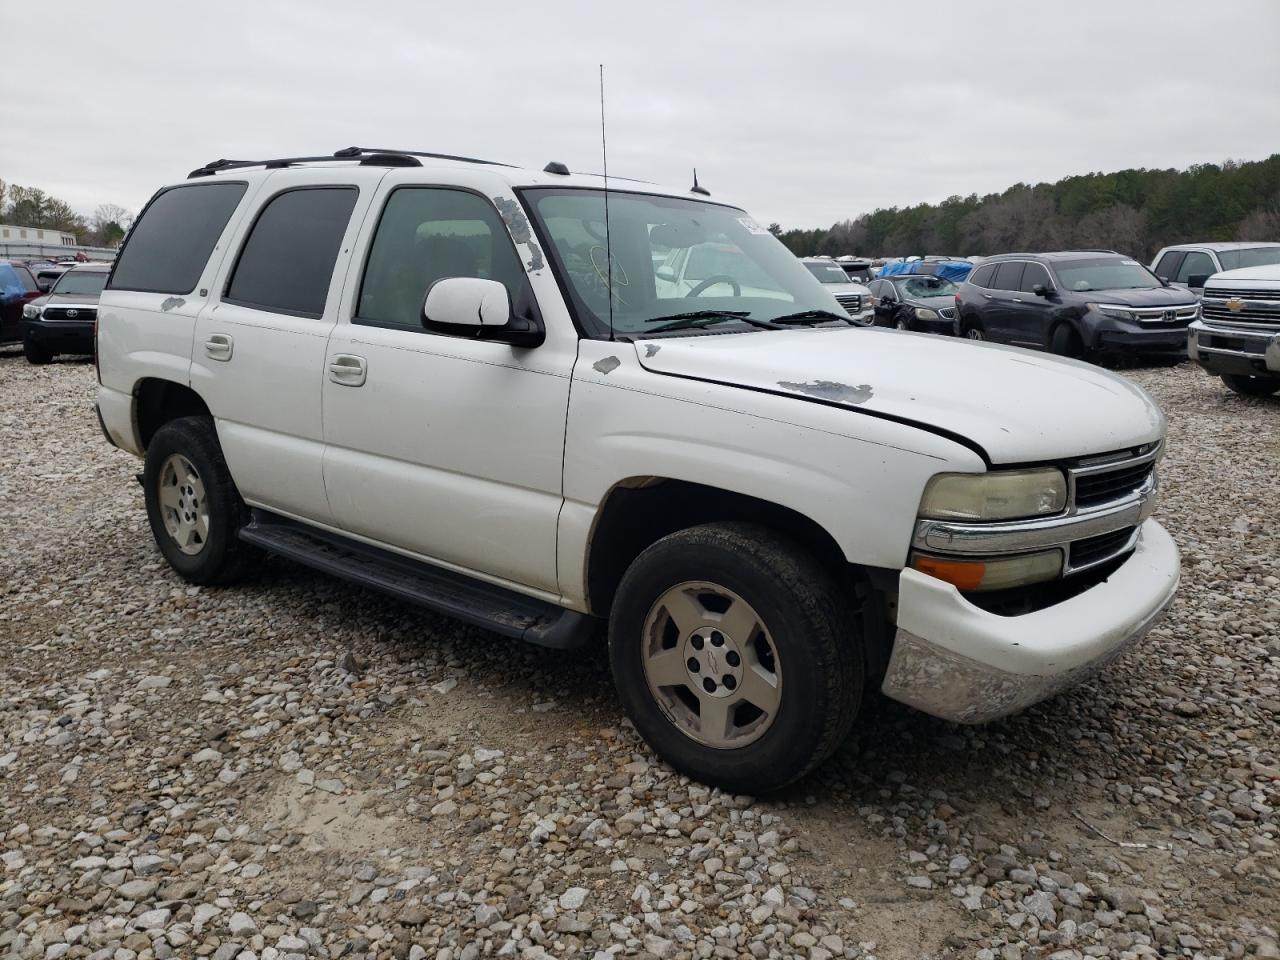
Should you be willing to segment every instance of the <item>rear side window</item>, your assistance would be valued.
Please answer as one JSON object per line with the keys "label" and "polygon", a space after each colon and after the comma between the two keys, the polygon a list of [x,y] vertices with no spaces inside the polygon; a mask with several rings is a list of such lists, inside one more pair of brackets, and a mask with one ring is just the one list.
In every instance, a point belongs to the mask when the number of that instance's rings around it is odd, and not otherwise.
{"label": "rear side window", "polygon": [[1046,269],[1041,265],[1033,263],[1027,263],[1021,278],[1020,290],[1029,293],[1034,292],[1033,287],[1038,284],[1048,290],[1052,285]]}
{"label": "rear side window", "polygon": [[39,290],[38,284],[35,279],[27,268],[19,266],[14,268],[18,283],[22,287],[25,292],[35,292]]}
{"label": "rear side window", "polygon": [[319,318],[323,313],[336,259],[359,192],[353,186],[292,189],[274,196],[261,211],[242,248],[223,300],[247,307],[296,316]]}
{"label": "rear side window", "polygon": [[1015,291],[1019,291],[1024,264],[1020,262],[1003,262],[998,265],[992,286],[996,289]]}
{"label": "rear side window", "polygon": [[995,271],[995,265],[984,265],[979,267],[973,272],[969,278],[969,282],[980,287],[990,287],[992,276]]}
{"label": "rear side window", "polygon": [[488,201],[472,193],[444,188],[400,187],[389,195],[369,253],[356,310],[356,320],[422,330],[421,313],[427,292],[436,280],[457,277],[491,279],[505,284],[514,304],[526,277],[509,235],[495,208]]}
{"label": "rear side window", "polygon": [[194,290],[217,241],[247,188],[244,182],[217,182],[171,188],[159,194],[150,202],[129,234],[111,275],[108,289],[177,294],[188,294]]}

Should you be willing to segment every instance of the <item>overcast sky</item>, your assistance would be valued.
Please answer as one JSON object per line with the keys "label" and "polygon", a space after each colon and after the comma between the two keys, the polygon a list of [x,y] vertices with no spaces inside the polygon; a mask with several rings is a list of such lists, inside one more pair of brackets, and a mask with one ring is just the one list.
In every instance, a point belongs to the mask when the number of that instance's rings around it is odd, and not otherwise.
{"label": "overcast sky", "polygon": [[1275,0],[1010,2],[792,3],[772,2],[484,2],[267,0],[207,3],[127,2],[25,6],[26,39],[9,38],[0,85],[0,180],[43,188],[88,214],[102,201],[137,210],[155,189],[211,159],[326,153],[351,144],[465,154],[539,167],[554,158],[584,172],[601,169],[597,64],[605,63],[611,173],[684,186],[693,166],[716,197],[743,204],[762,222],[818,227],[883,206],[904,205],[1093,171],[1262,158],[1280,149],[1280,3]]}

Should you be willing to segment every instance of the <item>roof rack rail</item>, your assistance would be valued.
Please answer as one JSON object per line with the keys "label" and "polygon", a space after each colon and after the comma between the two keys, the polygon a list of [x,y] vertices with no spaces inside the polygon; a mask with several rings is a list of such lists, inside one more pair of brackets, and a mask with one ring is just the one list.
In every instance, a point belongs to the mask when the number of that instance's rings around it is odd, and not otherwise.
{"label": "roof rack rail", "polygon": [[224,171],[254,167],[262,167],[266,169],[282,169],[298,164],[343,161],[355,161],[362,165],[410,167],[422,165],[417,158],[428,158],[500,166],[511,166],[500,162],[445,154],[358,147],[353,146],[336,151],[331,155],[292,157],[264,160],[237,160],[221,159],[210,162],[188,174],[188,179],[210,176]]}

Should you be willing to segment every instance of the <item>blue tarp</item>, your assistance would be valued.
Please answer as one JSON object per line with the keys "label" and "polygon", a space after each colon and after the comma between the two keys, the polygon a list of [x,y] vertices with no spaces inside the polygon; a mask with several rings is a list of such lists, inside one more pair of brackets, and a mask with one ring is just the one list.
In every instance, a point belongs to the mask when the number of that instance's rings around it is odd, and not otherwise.
{"label": "blue tarp", "polygon": [[878,275],[884,277],[899,275],[933,275],[959,283],[965,279],[974,267],[969,261],[912,261],[886,263]]}

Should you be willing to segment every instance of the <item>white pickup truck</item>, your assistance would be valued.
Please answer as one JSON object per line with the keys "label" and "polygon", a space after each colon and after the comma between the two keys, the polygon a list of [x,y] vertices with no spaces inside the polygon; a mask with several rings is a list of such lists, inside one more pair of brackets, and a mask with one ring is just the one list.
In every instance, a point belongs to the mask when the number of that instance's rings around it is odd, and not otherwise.
{"label": "white pickup truck", "polygon": [[[623,707],[643,737],[679,771],[738,792],[767,792],[799,778],[838,746],[872,689],[953,722],[983,722],[1018,710],[1086,677],[1144,633],[1173,600],[1180,569],[1172,538],[1151,518],[1165,433],[1164,415],[1140,387],[1097,368],[1016,349],[859,327],[799,261],[740,209],[694,192],[605,183],[553,163],[540,172],[440,155],[347,148],[331,157],[212,163],[156,193],[131,231],[99,304],[97,411],[108,441],[143,458],[145,505],[158,547],[179,575],[199,584],[230,580],[264,549],[515,638],[563,648],[596,641],[607,624],[609,657]],[[675,251],[706,248],[721,266],[689,287],[654,275]]]}
{"label": "white pickup truck", "polygon": [[1214,274],[1207,280],[1202,298],[1201,318],[1189,326],[1188,355],[1209,373],[1219,376],[1232,391],[1245,396],[1267,396],[1280,392],[1280,265],[1271,264],[1224,271]]}

